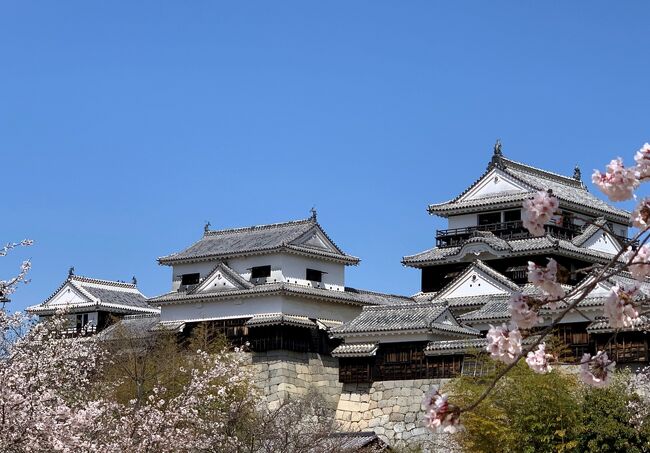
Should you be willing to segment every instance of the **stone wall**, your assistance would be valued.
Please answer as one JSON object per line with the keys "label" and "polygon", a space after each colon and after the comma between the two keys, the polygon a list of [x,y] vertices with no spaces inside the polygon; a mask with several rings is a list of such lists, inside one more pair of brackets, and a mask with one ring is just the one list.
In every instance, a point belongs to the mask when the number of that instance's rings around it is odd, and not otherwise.
{"label": "stone wall", "polygon": [[424,451],[439,452],[455,452],[448,435],[434,434],[424,427],[424,412],[422,408],[423,397],[432,385],[441,385],[445,380],[412,380],[375,382],[371,384],[341,384],[338,380],[338,359],[314,353],[304,353],[276,350],[262,353],[251,353],[249,365],[253,368],[254,380],[265,396],[270,408],[278,407],[279,402],[289,397],[306,395],[310,389],[319,391],[334,412],[341,431],[374,431],[383,441],[392,446],[422,446]]}
{"label": "stone wall", "polygon": [[253,369],[255,383],[263,392],[271,408],[275,407],[281,401],[290,396],[305,395],[311,389],[318,391],[333,410],[337,407],[343,384],[338,382],[338,359],[328,356],[315,353],[306,353],[278,350],[264,352],[255,352],[251,354],[250,363]]}
{"label": "stone wall", "polygon": [[422,380],[383,381],[370,384],[344,384],[335,417],[344,431],[373,431],[385,442],[392,446],[421,446],[426,451],[454,451],[448,435],[442,434],[435,434],[424,427],[424,412],[422,406],[423,395],[434,385],[439,386],[446,380]]}

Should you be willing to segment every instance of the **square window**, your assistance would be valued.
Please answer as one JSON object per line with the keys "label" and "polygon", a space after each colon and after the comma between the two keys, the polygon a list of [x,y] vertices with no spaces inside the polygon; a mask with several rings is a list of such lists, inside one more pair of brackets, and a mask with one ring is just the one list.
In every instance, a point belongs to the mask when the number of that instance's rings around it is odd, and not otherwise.
{"label": "square window", "polygon": [[322,282],[322,277],[324,273],[324,272],[317,270],[311,269],[307,268],[309,269],[306,269],[306,280],[307,280],[315,282]]}
{"label": "square window", "polygon": [[251,270],[251,277],[252,279],[259,278],[263,278],[270,277],[271,275],[271,267],[272,266],[269,265],[265,266],[261,266],[253,267]]}
{"label": "square window", "polygon": [[200,277],[200,273],[193,273],[189,274],[183,274],[181,278],[181,285],[194,285],[199,283]]}

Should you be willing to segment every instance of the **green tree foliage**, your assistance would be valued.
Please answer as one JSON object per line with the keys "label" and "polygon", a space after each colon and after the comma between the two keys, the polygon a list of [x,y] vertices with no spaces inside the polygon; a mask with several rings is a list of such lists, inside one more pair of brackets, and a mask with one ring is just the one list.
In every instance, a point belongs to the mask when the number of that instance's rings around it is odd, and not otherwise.
{"label": "green tree foliage", "polygon": [[[494,390],[475,411],[463,414],[463,423],[465,430],[457,435],[457,440],[463,451],[475,453],[486,452],[630,452],[634,453],[650,451],[650,433],[647,428],[639,430],[630,423],[631,414],[627,403],[637,397],[629,393],[625,384],[626,375],[618,375],[614,383],[605,389],[587,387],[581,384],[573,374],[556,370],[548,374],[535,374],[524,364],[519,364],[507,377],[498,382]],[[489,377],[479,379],[463,377],[453,382],[448,390],[463,405],[476,400],[486,388],[490,381]]]}
{"label": "green tree foliage", "polygon": [[582,401],[582,419],[578,439],[580,452],[621,452],[638,453],[650,451],[650,433],[647,427],[639,430],[630,423],[631,414],[627,403],[638,397],[628,394],[627,387],[624,382],[624,376],[619,376],[614,383],[604,389],[585,388]]}

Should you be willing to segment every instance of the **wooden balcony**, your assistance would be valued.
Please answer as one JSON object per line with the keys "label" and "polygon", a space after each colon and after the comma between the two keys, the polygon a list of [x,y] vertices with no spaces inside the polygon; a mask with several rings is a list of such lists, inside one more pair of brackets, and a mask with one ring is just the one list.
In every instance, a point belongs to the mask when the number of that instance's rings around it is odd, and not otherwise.
{"label": "wooden balcony", "polygon": [[[513,221],[489,224],[453,229],[437,230],[436,237],[436,243],[437,247],[448,247],[460,245],[468,239],[473,236],[475,232],[485,231],[493,233],[497,237],[507,240],[522,239],[532,237],[524,227],[522,221]],[[557,238],[569,240],[580,234],[584,229],[580,226],[571,224],[562,226],[550,224],[545,226],[547,233]]]}

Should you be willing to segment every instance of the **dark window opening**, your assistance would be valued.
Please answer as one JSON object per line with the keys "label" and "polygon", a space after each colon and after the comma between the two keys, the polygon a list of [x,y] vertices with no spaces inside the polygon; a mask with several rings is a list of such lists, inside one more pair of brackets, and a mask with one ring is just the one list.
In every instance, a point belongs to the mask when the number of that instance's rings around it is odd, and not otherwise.
{"label": "dark window opening", "polygon": [[310,269],[306,269],[306,280],[317,282],[322,282],[322,277],[324,273],[324,272],[318,270]]}
{"label": "dark window opening", "polygon": [[79,331],[88,324],[88,315],[87,313],[85,314],[78,314],[76,317],[76,329]]}
{"label": "dark window opening", "polygon": [[477,219],[478,217],[478,224],[479,226],[484,225],[501,223],[501,213],[499,212],[490,212],[492,213],[488,213],[478,214]]}
{"label": "dark window opening", "polygon": [[181,285],[194,285],[199,283],[200,277],[200,273],[193,273],[189,274],[183,274],[181,278]]}
{"label": "dark window opening", "polygon": [[271,273],[271,267],[272,266],[268,265],[267,266],[263,266],[253,267],[251,270],[251,277],[252,279],[259,278],[263,278],[270,277]]}
{"label": "dark window opening", "polygon": [[519,210],[510,210],[504,212],[504,222],[520,221],[521,219],[521,211]]}

